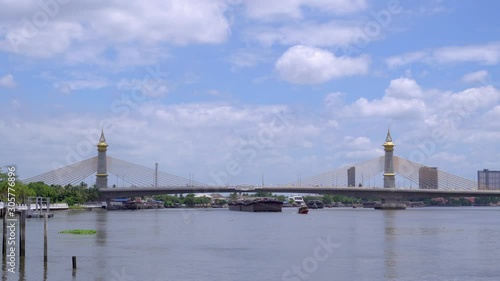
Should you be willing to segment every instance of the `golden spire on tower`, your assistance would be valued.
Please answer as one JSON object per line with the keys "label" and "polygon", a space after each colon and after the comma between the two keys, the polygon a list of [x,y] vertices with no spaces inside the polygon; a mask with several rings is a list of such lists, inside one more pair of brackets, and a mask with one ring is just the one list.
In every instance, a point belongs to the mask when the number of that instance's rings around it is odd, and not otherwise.
{"label": "golden spire on tower", "polygon": [[390,133],[390,129],[388,129],[388,131],[385,143],[383,144],[385,152],[386,151],[393,151],[394,149],[395,144],[392,142],[392,138]]}
{"label": "golden spire on tower", "polygon": [[106,149],[108,146],[107,142],[106,144],[106,139],[105,139],[103,130],[102,128],[101,135],[99,141],[98,145],[97,143],[98,151],[106,151]]}

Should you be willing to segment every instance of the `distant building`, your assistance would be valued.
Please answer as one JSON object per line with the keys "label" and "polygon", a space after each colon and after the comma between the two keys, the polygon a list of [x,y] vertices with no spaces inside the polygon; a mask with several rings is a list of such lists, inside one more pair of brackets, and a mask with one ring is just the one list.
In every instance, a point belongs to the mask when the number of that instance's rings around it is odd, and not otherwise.
{"label": "distant building", "polygon": [[438,189],[438,172],[437,167],[424,167],[426,166],[419,168],[419,189]]}
{"label": "distant building", "polygon": [[491,171],[487,169],[482,170],[484,171],[478,171],[478,186],[479,190],[499,190],[500,188],[500,171]]}
{"label": "distant building", "polygon": [[350,187],[355,187],[356,185],[355,169],[354,165],[353,167],[351,167],[347,170],[348,178],[348,184],[346,184]]}

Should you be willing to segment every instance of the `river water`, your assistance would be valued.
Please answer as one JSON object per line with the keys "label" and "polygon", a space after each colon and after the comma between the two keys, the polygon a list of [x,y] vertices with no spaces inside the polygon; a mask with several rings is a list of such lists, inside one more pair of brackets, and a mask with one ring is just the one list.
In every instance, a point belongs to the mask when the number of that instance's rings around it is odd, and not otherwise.
{"label": "river water", "polygon": [[[129,281],[206,280],[222,281],[287,280],[376,280],[496,281],[500,280],[500,208],[478,207],[458,207],[454,208],[417,208],[404,211],[384,211],[369,209],[335,208],[310,211],[308,215],[298,215],[295,208],[284,208],[282,213],[251,213],[231,211],[224,209],[171,209],[124,211],[58,211],[48,224],[49,261],[44,267],[43,256],[43,219],[27,219],[26,258],[23,266],[20,260],[16,260],[16,273],[6,272],[8,265],[4,265],[2,280],[43,280],[54,281],[83,280]],[[78,235],[58,234],[65,229],[97,229],[97,235]],[[71,256],[77,256],[77,271],[72,270]]]}

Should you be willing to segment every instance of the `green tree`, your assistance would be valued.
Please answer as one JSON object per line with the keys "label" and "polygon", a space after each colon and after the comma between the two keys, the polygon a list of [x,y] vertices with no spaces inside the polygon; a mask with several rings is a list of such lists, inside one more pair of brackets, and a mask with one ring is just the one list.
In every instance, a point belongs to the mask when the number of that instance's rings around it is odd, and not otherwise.
{"label": "green tree", "polygon": [[273,197],[272,193],[270,192],[265,192],[260,191],[256,192],[253,196],[256,197]]}
{"label": "green tree", "polygon": [[281,202],[284,202],[285,201],[287,197],[283,195],[280,195],[276,196],[277,200]]}
{"label": "green tree", "polygon": [[185,198],[184,196],[183,202],[186,206],[190,207],[194,207],[196,203],[195,204],[195,199],[194,194],[188,194]]}
{"label": "green tree", "polygon": [[238,197],[236,192],[234,192],[230,194],[229,198],[232,200],[236,200],[237,198]]}
{"label": "green tree", "polygon": [[35,196],[42,197],[50,197],[51,201],[56,199],[56,190],[53,188],[40,181],[38,182],[32,182],[28,184],[28,187],[32,189],[35,193]]}
{"label": "green tree", "polygon": [[326,205],[331,204],[332,204],[334,200],[333,201],[333,196],[329,194],[325,194],[322,199],[324,204]]}
{"label": "green tree", "polygon": [[0,168],[0,183],[1,201],[7,201],[9,197],[9,193],[12,194],[11,198],[15,198],[15,202],[18,204],[23,204],[27,202],[27,197],[35,195],[34,191],[17,179],[19,178],[15,169],[10,172],[8,168],[4,170]]}

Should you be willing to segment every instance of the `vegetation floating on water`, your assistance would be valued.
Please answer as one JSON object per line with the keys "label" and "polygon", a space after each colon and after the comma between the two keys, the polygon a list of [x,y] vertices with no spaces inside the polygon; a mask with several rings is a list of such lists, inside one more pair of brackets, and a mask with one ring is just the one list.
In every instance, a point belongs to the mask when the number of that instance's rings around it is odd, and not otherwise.
{"label": "vegetation floating on water", "polygon": [[58,233],[65,234],[95,234],[98,232],[94,230],[85,230],[79,229],[75,229],[73,230],[67,230],[61,231]]}

